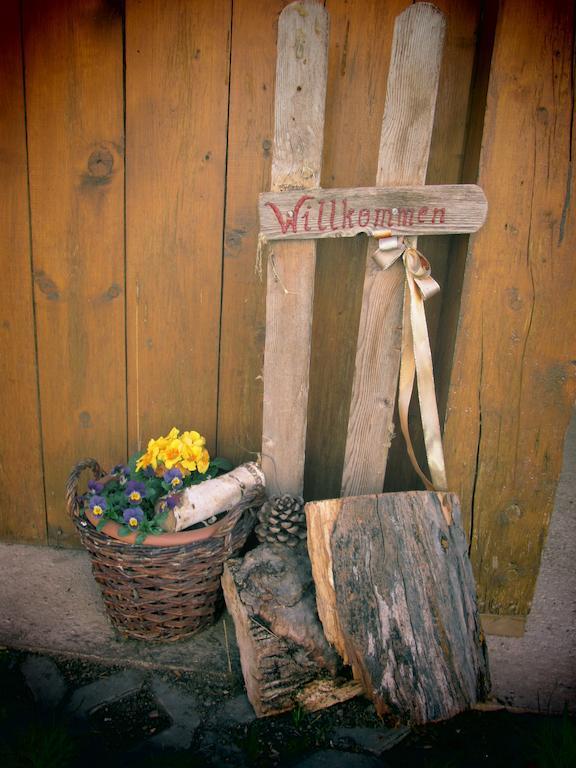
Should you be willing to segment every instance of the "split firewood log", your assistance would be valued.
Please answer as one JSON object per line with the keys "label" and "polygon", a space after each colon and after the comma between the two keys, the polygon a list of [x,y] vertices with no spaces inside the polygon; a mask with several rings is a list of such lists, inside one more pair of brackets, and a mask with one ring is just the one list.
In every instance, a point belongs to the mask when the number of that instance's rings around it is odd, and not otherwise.
{"label": "split firewood log", "polygon": [[325,639],[317,613],[309,559],[303,543],[293,548],[277,543],[263,543],[247,554],[243,560],[233,559],[225,564],[222,582],[227,608],[234,621],[242,668],[249,700],[258,716],[277,714],[291,709],[298,704],[311,711],[348,699],[362,692],[358,683],[336,677],[341,665],[338,656]]}
{"label": "split firewood log", "polygon": [[307,503],[308,545],[316,588],[318,610],[326,635],[374,702],[379,715],[390,712],[411,723],[425,723],[449,718],[474,705],[485,697],[490,685],[486,646],[477,609],[475,584],[467,550],[466,538],[460,524],[459,500],[453,493],[405,492],[345,498]]}

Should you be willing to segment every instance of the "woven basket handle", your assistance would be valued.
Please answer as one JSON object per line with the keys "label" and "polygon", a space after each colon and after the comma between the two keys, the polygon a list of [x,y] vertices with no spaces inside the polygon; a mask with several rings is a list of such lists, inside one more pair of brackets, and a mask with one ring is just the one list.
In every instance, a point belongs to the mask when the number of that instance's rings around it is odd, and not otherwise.
{"label": "woven basket handle", "polygon": [[251,493],[238,505],[233,510],[230,514],[223,517],[215,526],[214,536],[223,537],[226,549],[230,554],[231,544],[232,532],[241,516],[248,510],[262,505],[265,499],[264,489],[257,489]]}
{"label": "woven basket handle", "polygon": [[77,494],[78,482],[81,475],[86,469],[91,469],[95,479],[98,480],[105,474],[96,460],[91,458],[86,458],[77,463],[69,475],[66,485],[66,502],[69,515],[73,518],[79,516],[79,499]]}

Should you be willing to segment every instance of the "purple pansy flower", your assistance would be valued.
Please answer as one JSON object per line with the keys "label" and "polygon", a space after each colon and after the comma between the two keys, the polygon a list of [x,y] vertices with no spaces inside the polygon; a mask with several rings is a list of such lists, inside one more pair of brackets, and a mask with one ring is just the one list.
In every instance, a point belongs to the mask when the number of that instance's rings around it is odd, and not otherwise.
{"label": "purple pansy flower", "polygon": [[112,475],[118,475],[118,481],[121,486],[125,486],[130,476],[130,469],[128,466],[119,464],[114,467],[112,471]]}
{"label": "purple pansy flower", "polygon": [[168,495],[166,498],[166,503],[169,509],[174,509],[177,504],[178,500],[178,496],[176,495]]}
{"label": "purple pansy flower", "polygon": [[88,483],[88,489],[91,494],[100,494],[104,488],[104,484],[98,481],[94,480],[90,480]]}
{"label": "purple pansy flower", "polygon": [[89,508],[95,516],[101,516],[107,507],[106,499],[104,497],[97,495],[93,495],[90,500],[89,504]]}
{"label": "purple pansy flower", "polygon": [[182,484],[182,478],[183,476],[181,470],[178,468],[172,468],[164,473],[163,477],[164,481],[168,484],[173,488],[179,488]]}
{"label": "purple pansy flower", "polygon": [[133,528],[137,528],[144,518],[144,514],[143,510],[139,507],[134,507],[123,510],[123,518],[126,524]]}
{"label": "purple pansy flower", "polygon": [[131,480],[126,483],[125,493],[132,505],[139,505],[146,495],[146,488],[145,484],[139,481]]}

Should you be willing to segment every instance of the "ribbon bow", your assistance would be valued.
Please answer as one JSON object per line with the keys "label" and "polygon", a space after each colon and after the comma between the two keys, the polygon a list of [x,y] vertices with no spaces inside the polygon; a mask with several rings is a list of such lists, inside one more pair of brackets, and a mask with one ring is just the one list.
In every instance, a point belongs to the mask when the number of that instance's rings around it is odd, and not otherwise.
{"label": "ribbon bow", "polygon": [[[440,291],[440,286],[431,276],[430,262],[415,248],[404,244],[400,240],[385,233],[385,238],[380,235],[379,248],[374,255],[375,262],[385,270],[402,257],[406,273],[403,313],[402,339],[398,405],[401,428],[412,465],[429,491],[445,491],[447,487],[446,475],[435,389],[431,353],[424,306],[424,301]],[[416,375],[418,394],[427,458],[432,480],[428,479],[420,467],[415,455],[409,431],[408,413]]]}

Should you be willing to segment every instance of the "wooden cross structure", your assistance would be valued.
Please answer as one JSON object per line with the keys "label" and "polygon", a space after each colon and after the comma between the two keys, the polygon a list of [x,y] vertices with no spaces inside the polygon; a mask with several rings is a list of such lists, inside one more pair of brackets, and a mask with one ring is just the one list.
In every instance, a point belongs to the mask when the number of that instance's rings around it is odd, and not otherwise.
{"label": "wooden cross structure", "polygon": [[[445,30],[445,16],[431,4],[418,2],[408,7],[396,20],[383,119],[375,188],[320,189],[327,68],[328,16],[325,8],[312,0],[292,3],[282,11],[279,21],[271,191],[259,196],[261,242],[268,242],[266,340],[265,345],[262,465],[270,494],[302,494],[303,487],[316,249],[316,239],[388,231],[393,235],[406,235],[414,248],[418,234],[474,233],[483,223],[488,205],[481,189],[473,185],[425,186]],[[371,236],[367,239],[365,277],[341,489],[342,497],[382,491],[391,436],[399,368],[405,272],[400,260],[385,270],[372,258],[379,244]]]}

